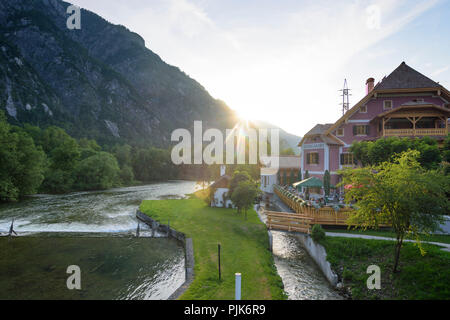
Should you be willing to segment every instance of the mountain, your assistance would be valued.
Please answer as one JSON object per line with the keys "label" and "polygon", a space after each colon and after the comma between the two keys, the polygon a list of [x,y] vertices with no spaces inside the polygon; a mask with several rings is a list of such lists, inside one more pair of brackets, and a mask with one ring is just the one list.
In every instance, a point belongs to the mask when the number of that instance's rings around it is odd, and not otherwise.
{"label": "mountain", "polygon": [[81,30],[70,30],[66,27],[68,3],[57,0],[0,0],[0,109],[6,112],[9,122],[16,124],[30,123],[41,126],[56,125],[64,127],[72,136],[94,138],[102,144],[125,142],[136,145],[147,144],[165,147],[169,145],[171,132],[178,128],[191,129],[195,120],[202,120],[204,128],[233,128],[236,121],[235,113],[222,101],[214,99],[200,84],[176,67],[168,65],[156,54],[147,48],[144,39],[120,25],[113,25],[97,15],[85,10],[81,10]]}
{"label": "mountain", "polygon": [[294,151],[296,155],[300,155],[300,149],[298,145],[302,138],[293,134],[291,134],[282,129],[281,128],[266,122],[260,121],[251,121],[251,123],[255,126],[253,127],[264,129],[279,129],[280,151],[290,148],[292,148]]}

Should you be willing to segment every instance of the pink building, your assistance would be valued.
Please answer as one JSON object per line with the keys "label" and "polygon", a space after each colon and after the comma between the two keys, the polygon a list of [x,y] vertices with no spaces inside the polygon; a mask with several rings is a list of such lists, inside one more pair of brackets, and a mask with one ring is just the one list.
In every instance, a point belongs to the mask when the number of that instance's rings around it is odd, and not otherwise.
{"label": "pink building", "polygon": [[447,89],[408,66],[403,62],[398,68],[376,85],[373,77],[367,80],[367,95],[333,124],[318,124],[307,133],[298,145],[301,149],[301,165],[302,177],[308,171],[309,175],[322,179],[326,169],[331,173],[331,184],[336,185],[340,178],[337,171],[346,166],[355,166],[353,155],[348,151],[353,141],[374,140],[390,136],[407,137],[415,137],[430,136],[442,142],[449,132],[450,103],[450,93]]}

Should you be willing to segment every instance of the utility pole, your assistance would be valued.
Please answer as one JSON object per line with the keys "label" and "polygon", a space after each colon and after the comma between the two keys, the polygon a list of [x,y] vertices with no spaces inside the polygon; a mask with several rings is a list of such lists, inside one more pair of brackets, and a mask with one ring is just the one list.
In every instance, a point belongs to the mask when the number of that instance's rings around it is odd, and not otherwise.
{"label": "utility pole", "polygon": [[352,95],[348,92],[352,89],[348,89],[347,81],[345,78],[344,82],[344,86],[342,90],[338,90],[343,93],[342,94],[341,96],[343,100],[341,101],[343,101],[341,105],[342,105],[342,109],[343,115],[348,111],[350,107],[349,96],[351,96]]}

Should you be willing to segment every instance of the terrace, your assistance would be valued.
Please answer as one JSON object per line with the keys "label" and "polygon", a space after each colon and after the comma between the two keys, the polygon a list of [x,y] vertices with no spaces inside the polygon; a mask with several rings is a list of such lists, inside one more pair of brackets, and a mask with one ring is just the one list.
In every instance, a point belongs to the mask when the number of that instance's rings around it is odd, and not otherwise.
{"label": "terrace", "polygon": [[378,129],[379,137],[402,136],[408,137],[417,136],[432,136],[441,137],[445,136],[449,133],[449,129],[447,120],[450,116],[450,110],[447,108],[435,105],[427,104],[408,104],[382,113],[372,120],[378,123]]}

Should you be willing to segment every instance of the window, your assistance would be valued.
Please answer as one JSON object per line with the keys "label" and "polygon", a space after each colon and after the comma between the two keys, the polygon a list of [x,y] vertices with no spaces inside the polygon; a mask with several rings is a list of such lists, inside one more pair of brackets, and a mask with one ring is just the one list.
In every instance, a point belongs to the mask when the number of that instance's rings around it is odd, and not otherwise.
{"label": "window", "polygon": [[383,101],[383,109],[385,110],[392,109],[393,107],[393,101],[391,100],[387,100]]}
{"label": "window", "polygon": [[367,113],[367,106],[365,105],[361,107],[359,112],[362,113]]}
{"label": "window", "polygon": [[368,125],[356,125],[354,126],[353,127],[353,135],[369,135],[370,130],[370,126]]}
{"label": "window", "polygon": [[307,164],[319,164],[319,154],[317,152],[313,152],[311,153],[307,153]]}
{"label": "window", "polygon": [[340,155],[340,164],[343,165],[354,165],[355,163],[353,153],[344,153]]}
{"label": "window", "polygon": [[342,137],[344,136],[344,128],[339,128],[336,133],[337,133],[337,136]]}

